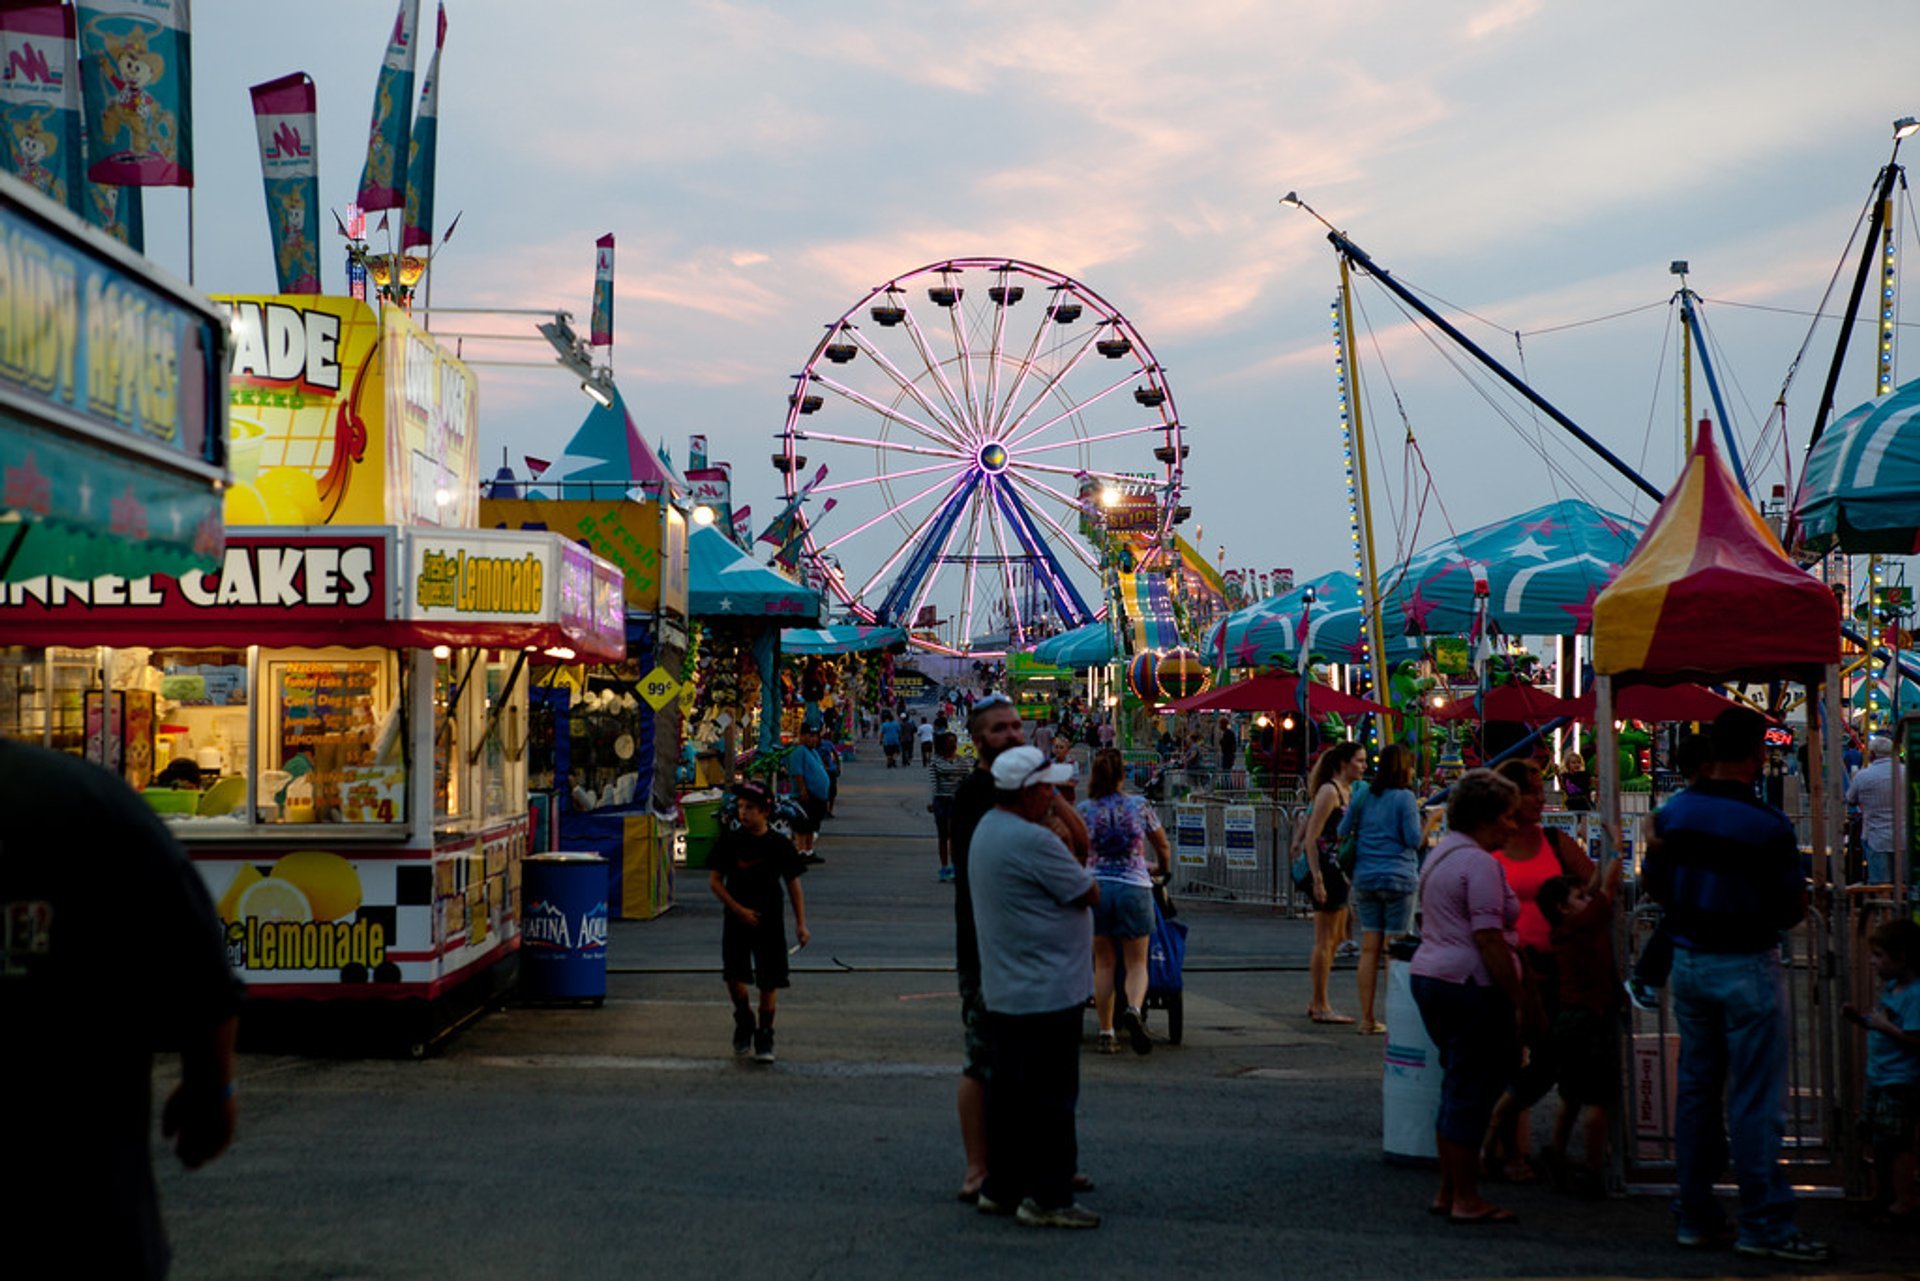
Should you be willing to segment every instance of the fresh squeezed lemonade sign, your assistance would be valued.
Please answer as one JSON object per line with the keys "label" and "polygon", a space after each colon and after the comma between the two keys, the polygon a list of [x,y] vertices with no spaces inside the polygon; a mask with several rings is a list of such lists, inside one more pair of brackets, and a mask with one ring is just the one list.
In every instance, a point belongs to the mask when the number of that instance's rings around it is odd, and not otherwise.
{"label": "fresh squeezed lemonade sign", "polygon": [[237,973],[258,975],[272,971],[337,971],[342,981],[397,981],[399,969],[388,962],[389,927],[377,911],[363,913],[363,887],[354,863],[327,850],[298,850],[282,855],[264,875],[255,864],[240,864],[215,904],[224,927],[228,961]]}

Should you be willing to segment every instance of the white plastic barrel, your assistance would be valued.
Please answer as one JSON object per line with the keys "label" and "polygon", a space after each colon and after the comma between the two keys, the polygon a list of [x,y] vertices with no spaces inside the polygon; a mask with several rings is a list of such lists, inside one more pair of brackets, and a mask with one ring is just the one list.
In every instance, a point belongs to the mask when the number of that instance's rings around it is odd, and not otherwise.
{"label": "white plastic barrel", "polygon": [[1412,992],[1410,965],[1396,961],[1389,966],[1386,998],[1382,1106],[1383,1157],[1393,1163],[1430,1164],[1436,1161],[1435,1124],[1439,1108],[1443,1072],[1437,1049],[1429,1038]]}

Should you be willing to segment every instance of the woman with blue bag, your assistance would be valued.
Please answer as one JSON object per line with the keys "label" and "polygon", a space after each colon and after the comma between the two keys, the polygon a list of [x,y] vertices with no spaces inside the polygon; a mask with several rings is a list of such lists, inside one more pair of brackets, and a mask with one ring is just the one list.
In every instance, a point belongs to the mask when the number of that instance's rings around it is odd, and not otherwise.
{"label": "woman with blue bag", "polygon": [[[1170,873],[1170,848],[1155,811],[1144,799],[1122,791],[1125,767],[1120,751],[1105,747],[1094,754],[1088,797],[1077,808],[1088,829],[1091,857],[1090,868],[1100,887],[1100,898],[1094,909],[1094,960],[1095,1004],[1100,1026],[1098,1050],[1105,1055],[1119,1052],[1116,1028],[1126,1034],[1135,1053],[1146,1055],[1153,1048],[1141,1017],[1149,986],[1148,947],[1155,925],[1153,875],[1146,852],[1151,845],[1160,876]],[[1115,1019],[1115,963],[1124,964],[1125,1007]]]}
{"label": "woman with blue bag", "polygon": [[1418,804],[1413,792],[1413,755],[1408,748],[1394,743],[1381,752],[1369,790],[1356,794],[1339,827],[1339,836],[1356,835],[1350,902],[1362,936],[1358,978],[1361,1012],[1357,1031],[1362,1035],[1382,1035],[1387,1028],[1375,1018],[1376,995],[1386,937],[1404,935],[1410,924],[1424,834]]}

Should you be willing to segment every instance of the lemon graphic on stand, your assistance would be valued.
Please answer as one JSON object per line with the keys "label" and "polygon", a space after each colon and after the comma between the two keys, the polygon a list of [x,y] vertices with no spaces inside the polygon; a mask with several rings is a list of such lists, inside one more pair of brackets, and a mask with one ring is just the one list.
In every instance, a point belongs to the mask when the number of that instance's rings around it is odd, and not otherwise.
{"label": "lemon graphic on stand", "polygon": [[264,878],[254,865],[246,864],[238,868],[216,904],[217,916],[224,922],[231,922],[243,919],[238,913],[238,904],[247,889]]}
{"label": "lemon graphic on stand", "polygon": [[296,886],[289,882],[268,877],[259,880],[244,891],[238,899],[237,910],[239,918],[261,921],[308,922],[314,919],[312,908],[305,894]]}
{"label": "lemon graphic on stand", "polygon": [[255,486],[266,508],[270,523],[277,525],[312,525],[321,522],[323,508],[316,480],[309,472],[301,468],[282,466],[261,471]]}
{"label": "lemon graphic on stand", "polygon": [[268,879],[296,887],[310,907],[311,915],[300,919],[330,921],[348,918],[356,912],[362,901],[362,889],[356,869],[350,861],[332,852],[320,850],[291,851],[277,862]]}

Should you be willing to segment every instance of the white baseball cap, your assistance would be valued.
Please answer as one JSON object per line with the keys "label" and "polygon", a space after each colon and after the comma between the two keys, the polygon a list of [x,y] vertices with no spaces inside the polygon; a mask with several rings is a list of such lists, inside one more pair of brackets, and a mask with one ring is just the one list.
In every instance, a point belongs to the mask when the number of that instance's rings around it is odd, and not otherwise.
{"label": "white baseball cap", "polygon": [[991,772],[996,789],[1007,791],[1016,791],[1041,783],[1061,783],[1073,780],[1075,773],[1071,765],[1054,763],[1036,747],[1022,745],[1007,749],[999,754],[992,763]]}

